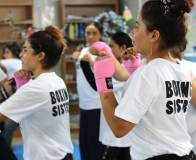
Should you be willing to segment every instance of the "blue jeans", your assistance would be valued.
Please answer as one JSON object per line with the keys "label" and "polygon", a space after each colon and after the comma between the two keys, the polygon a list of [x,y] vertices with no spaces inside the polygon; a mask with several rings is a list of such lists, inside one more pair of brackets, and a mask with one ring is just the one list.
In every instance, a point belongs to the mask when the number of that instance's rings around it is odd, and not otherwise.
{"label": "blue jeans", "polygon": [[6,143],[10,146],[11,146],[13,135],[14,132],[18,126],[18,122],[17,124],[16,122],[9,119],[9,120],[6,121],[4,125],[3,133],[2,134],[4,135]]}
{"label": "blue jeans", "polygon": [[17,160],[17,159],[11,149],[7,144],[5,140],[3,135],[1,133],[0,135],[0,159],[3,160]]}

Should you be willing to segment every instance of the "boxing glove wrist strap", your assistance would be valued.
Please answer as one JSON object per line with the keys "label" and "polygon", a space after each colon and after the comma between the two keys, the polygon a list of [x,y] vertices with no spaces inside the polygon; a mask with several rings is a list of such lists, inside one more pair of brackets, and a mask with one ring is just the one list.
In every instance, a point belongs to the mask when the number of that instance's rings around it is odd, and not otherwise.
{"label": "boxing glove wrist strap", "polygon": [[101,93],[110,92],[112,92],[113,88],[112,79],[112,77],[108,77],[104,78],[97,78],[96,81],[97,91]]}

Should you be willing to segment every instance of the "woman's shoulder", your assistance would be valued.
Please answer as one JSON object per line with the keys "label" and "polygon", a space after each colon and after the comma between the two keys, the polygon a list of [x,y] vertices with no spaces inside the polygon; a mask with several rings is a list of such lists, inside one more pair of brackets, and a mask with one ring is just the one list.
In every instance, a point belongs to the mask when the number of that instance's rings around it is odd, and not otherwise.
{"label": "woman's shoulder", "polygon": [[160,70],[161,72],[161,68],[163,68],[164,62],[163,64],[162,60],[156,59],[154,60],[153,60],[147,63],[143,64],[140,68],[140,70],[138,70],[139,74],[138,72],[138,76],[140,76],[146,79],[150,79],[154,78],[154,79],[158,78],[161,73]]}
{"label": "woman's shoulder", "polygon": [[157,58],[152,60],[146,64],[146,68],[147,70],[160,71],[168,67],[172,67],[177,68],[181,66],[177,63],[161,58]]}
{"label": "woman's shoulder", "polygon": [[52,73],[44,73],[35,78],[33,78],[27,83],[26,87],[38,89],[40,89],[40,90],[44,88],[50,87],[50,84],[52,87],[52,84],[60,85],[61,83],[63,86],[64,82],[63,79],[56,74],[55,72],[50,72]]}

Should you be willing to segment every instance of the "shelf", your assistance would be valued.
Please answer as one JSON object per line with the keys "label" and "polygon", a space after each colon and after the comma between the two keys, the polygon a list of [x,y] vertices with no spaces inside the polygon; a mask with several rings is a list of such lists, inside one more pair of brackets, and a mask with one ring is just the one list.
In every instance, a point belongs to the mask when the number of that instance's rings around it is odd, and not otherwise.
{"label": "shelf", "polygon": [[14,40],[9,39],[11,40],[0,40],[0,44],[1,44],[4,43],[2,44],[12,42]]}
{"label": "shelf", "polygon": [[65,84],[67,85],[72,84],[76,84],[76,80],[72,80],[66,81],[65,79]]}
{"label": "shelf", "polygon": [[[61,25],[64,26],[64,24],[69,23],[88,23],[92,21],[93,20],[85,20],[85,17],[94,17],[100,13],[106,10],[113,10],[117,12],[119,11],[119,0],[80,0],[61,0]],[[84,17],[84,20],[77,19],[77,16],[80,17]],[[73,16],[73,19],[67,19],[68,16]],[[76,19],[74,19],[74,15],[75,17]]]}
{"label": "shelf", "polygon": [[75,42],[76,43],[85,42],[85,38],[77,38],[73,40],[68,37],[65,37],[65,40],[66,38],[68,42],[70,42],[74,43]]}
{"label": "shelf", "polygon": [[5,6],[32,6],[33,2],[32,0],[0,0],[0,7]]}
{"label": "shelf", "polygon": [[65,63],[75,63],[76,61],[72,59],[68,58],[70,59],[66,59],[65,57]]}
{"label": "shelf", "polygon": [[117,4],[117,0],[90,0],[92,1],[86,0],[73,0],[75,1],[71,0],[64,0],[64,4],[65,6],[70,5],[75,5],[73,6],[78,5],[82,6],[85,5],[95,5],[93,6],[102,5],[112,5]]}
{"label": "shelf", "polygon": [[75,106],[79,105],[79,102],[77,101],[71,101],[70,100],[69,105]]}
{"label": "shelf", "polygon": [[32,25],[33,21],[31,20],[24,20],[22,21],[17,21],[13,23],[16,24],[26,24],[29,25],[27,24]]}
{"label": "shelf", "polygon": [[14,41],[20,41],[20,42],[24,41],[24,40],[22,35],[29,26],[33,26],[34,20],[34,0],[0,0],[0,46],[0,57],[2,57],[3,51],[3,45],[6,43]]}
{"label": "shelf", "polygon": [[87,24],[91,22],[90,20],[81,20],[77,19],[73,20],[75,19],[69,20],[65,19],[65,23],[64,21],[65,25],[67,22],[67,24],[72,23],[86,23]]}
{"label": "shelf", "polygon": [[[12,24],[19,25],[32,25],[33,21],[32,23],[32,20],[23,20],[21,21],[14,21],[14,23]],[[9,25],[9,23],[5,23],[1,22],[0,25]]]}

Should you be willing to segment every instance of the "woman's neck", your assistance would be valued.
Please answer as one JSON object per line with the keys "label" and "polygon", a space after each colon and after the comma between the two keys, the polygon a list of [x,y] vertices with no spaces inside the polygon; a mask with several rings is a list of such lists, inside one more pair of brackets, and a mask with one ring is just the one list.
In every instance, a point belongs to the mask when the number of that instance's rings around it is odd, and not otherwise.
{"label": "woman's neck", "polygon": [[172,55],[169,50],[164,50],[166,51],[158,51],[153,53],[157,53],[159,54],[154,54],[147,56],[146,57],[147,63],[152,60],[157,58],[161,58],[172,62],[174,63],[178,63],[176,60],[176,58],[172,56]]}
{"label": "woman's neck", "polygon": [[33,71],[34,78],[38,77],[40,74],[47,73],[51,72],[51,69],[45,69],[41,68],[43,69],[38,69]]}

